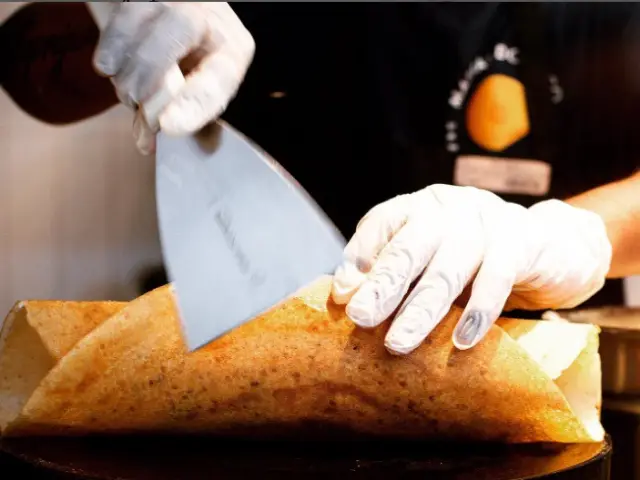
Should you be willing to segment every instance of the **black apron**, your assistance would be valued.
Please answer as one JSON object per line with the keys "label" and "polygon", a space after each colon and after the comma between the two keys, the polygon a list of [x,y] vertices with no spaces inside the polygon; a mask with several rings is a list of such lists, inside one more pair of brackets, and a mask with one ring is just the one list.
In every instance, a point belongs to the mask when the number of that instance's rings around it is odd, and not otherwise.
{"label": "black apron", "polygon": [[[446,150],[445,123],[455,119],[447,99],[474,56],[486,53],[499,42],[514,44],[519,48],[519,65],[493,67],[484,75],[504,70],[525,84],[531,126],[529,135],[499,154],[509,158],[534,158],[549,162],[553,169],[549,193],[543,196],[501,195],[504,199],[527,206],[547,198],[565,198],[634,173],[640,153],[640,135],[636,133],[640,92],[640,51],[637,30],[637,4],[573,3],[423,3],[233,4],[236,11],[256,39],[256,55],[243,86],[223,117],[254,139],[286,167],[315,198],[348,238],[359,220],[371,207],[396,195],[415,191],[434,183],[452,183],[456,155],[474,152],[475,146],[466,139],[457,153]],[[622,304],[621,281],[612,281],[584,305]],[[549,77],[552,73],[560,80],[564,99],[558,104],[550,104]]]}

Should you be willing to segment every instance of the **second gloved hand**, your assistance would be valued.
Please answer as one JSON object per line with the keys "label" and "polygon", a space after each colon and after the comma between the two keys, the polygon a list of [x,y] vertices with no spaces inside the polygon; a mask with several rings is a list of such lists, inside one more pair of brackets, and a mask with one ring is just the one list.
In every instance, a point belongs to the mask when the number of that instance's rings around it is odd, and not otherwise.
{"label": "second gloved hand", "polygon": [[[345,249],[345,260],[335,273],[332,297],[338,304],[347,304],[347,314],[359,327],[376,327],[400,307],[388,331],[385,344],[389,352],[405,355],[418,347],[443,318],[470,281],[471,295],[453,335],[453,343],[460,349],[471,348],[480,341],[504,309],[544,309],[571,308],[587,299],[602,287],[611,261],[611,247],[603,221],[598,215],[557,200],[543,201],[529,208],[506,202],[490,192],[470,187],[433,185],[413,194],[401,195],[375,207],[361,220],[354,235]],[[410,285],[417,279],[414,288],[409,292]]]}
{"label": "second gloved hand", "polygon": [[[222,114],[237,91],[253,58],[255,47],[253,38],[227,3],[223,2],[125,2],[117,5],[109,23],[101,35],[94,57],[95,68],[101,73],[113,79],[119,99],[131,108],[143,103],[160,90],[167,71],[187,56],[195,67],[186,78],[186,83],[162,112],[159,119],[160,128],[168,134],[179,135],[195,132]],[[144,153],[151,153],[155,147],[155,135],[144,120],[139,109],[134,125],[134,134],[138,148]]]}

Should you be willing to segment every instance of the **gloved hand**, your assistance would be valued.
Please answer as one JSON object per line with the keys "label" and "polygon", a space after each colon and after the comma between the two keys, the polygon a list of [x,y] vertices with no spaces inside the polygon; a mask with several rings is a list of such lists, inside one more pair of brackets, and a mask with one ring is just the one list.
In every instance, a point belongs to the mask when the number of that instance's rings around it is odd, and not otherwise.
{"label": "gloved hand", "polygon": [[[125,104],[132,107],[144,102],[159,91],[165,74],[170,68],[189,55],[189,61],[196,64],[194,70],[187,76],[185,85],[164,109],[159,119],[160,128],[168,134],[179,135],[195,132],[222,114],[237,91],[253,58],[255,47],[253,38],[226,2],[127,2],[118,4],[109,23],[101,35],[94,57],[95,68],[101,73],[113,78],[118,97]],[[148,127],[139,109],[134,122],[134,135],[138,148],[145,154],[155,150],[155,133]]]}
{"label": "gloved hand", "polygon": [[360,327],[375,327],[389,317],[400,304],[413,281],[419,279],[399,310],[389,329],[385,342],[387,349],[393,354],[407,354],[416,348],[443,318],[468,283],[473,280],[470,297],[453,335],[453,344],[460,349],[471,348],[480,341],[504,309],[572,308],[585,300],[602,288],[611,261],[612,251],[603,220],[595,213],[577,208],[558,200],[543,201],[529,208],[506,202],[490,192],[470,187],[433,185],[415,193],[399,196],[372,208],[360,222],[354,235],[345,249],[344,263],[335,272],[332,297],[339,304],[346,304],[347,315]]}

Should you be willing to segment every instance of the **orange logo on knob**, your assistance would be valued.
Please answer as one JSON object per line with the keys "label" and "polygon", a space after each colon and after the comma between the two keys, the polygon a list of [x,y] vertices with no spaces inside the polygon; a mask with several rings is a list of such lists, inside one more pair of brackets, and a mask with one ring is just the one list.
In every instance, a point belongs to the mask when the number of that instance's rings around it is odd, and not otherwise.
{"label": "orange logo on knob", "polygon": [[495,74],[489,76],[480,83],[468,103],[466,111],[466,128],[471,139],[479,146],[489,151],[498,152],[504,150],[526,136],[529,132],[530,127],[524,87],[521,82],[511,77],[501,74]]}

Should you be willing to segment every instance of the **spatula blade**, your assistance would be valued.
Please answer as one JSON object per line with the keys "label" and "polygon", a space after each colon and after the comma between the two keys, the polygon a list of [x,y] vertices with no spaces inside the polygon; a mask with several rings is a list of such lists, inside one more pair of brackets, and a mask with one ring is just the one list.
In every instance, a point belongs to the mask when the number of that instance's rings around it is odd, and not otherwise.
{"label": "spatula blade", "polygon": [[341,261],[346,240],[314,201],[286,171],[245,137],[221,120],[202,136],[171,137],[159,132],[157,140],[156,169],[157,205],[161,239],[166,269],[175,291],[185,339],[189,350],[195,350],[272,307],[321,275],[332,273]]}

